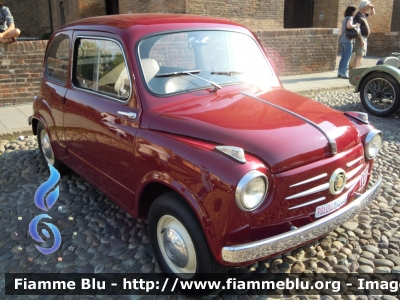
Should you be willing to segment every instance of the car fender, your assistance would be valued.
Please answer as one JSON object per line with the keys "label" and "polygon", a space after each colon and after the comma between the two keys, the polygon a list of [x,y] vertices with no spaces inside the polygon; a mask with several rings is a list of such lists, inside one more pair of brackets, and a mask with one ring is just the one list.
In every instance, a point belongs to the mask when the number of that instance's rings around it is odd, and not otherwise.
{"label": "car fender", "polygon": [[221,250],[225,245],[249,239],[249,235],[251,212],[241,210],[236,203],[235,198],[236,187],[241,178],[252,169],[268,174],[266,167],[261,161],[252,155],[246,154],[247,163],[242,164],[214,149],[214,145],[205,141],[200,141],[185,137],[149,130],[140,130],[136,139],[135,156],[138,161],[142,161],[142,174],[137,175],[137,189],[135,193],[138,197],[138,203],[135,207],[133,214],[138,215],[142,206],[148,206],[144,197],[144,191],[149,184],[157,182],[178,194],[192,210],[196,216],[207,240],[211,251],[216,259],[222,263]]}
{"label": "car fender", "polygon": [[[48,130],[50,135],[51,135],[52,139],[53,137],[50,132],[51,128],[55,126],[55,122],[53,117],[51,113],[51,109],[49,104],[48,104],[46,100],[39,97],[36,97],[34,101],[33,102],[33,107],[34,113],[32,117],[32,130],[34,134],[38,134],[36,131],[37,122],[40,122],[42,123],[44,127]],[[37,120],[38,121],[36,122],[33,120]]]}
{"label": "car fender", "polygon": [[32,131],[34,135],[38,134],[36,127],[38,122],[41,122],[47,131],[49,135],[52,145],[52,147],[56,157],[62,161],[64,161],[66,153],[65,148],[60,142],[58,136],[60,133],[60,128],[57,129],[54,118],[49,103],[43,98],[38,97],[34,99],[33,105],[34,113],[32,117]]}
{"label": "car fender", "polygon": [[360,87],[365,77],[372,73],[377,72],[381,72],[389,74],[395,78],[400,85],[400,69],[398,69],[392,66],[386,65],[377,65],[372,67],[366,68],[359,68],[351,69],[349,72],[349,82],[353,85],[355,86],[355,92],[359,92],[360,91]]}

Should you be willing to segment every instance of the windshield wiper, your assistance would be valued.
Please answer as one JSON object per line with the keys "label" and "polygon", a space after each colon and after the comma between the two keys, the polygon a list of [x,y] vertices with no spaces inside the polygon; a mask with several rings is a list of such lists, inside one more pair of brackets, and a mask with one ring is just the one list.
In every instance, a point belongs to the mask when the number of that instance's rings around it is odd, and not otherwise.
{"label": "windshield wiper", "polygon": [[194,75],[193,73],[199,73],[202,71],[200,70],[190,70],[186,71],[181,71],[166,73],[160,74],[156,74],[155,77],[166,77],[180,75],[189,75],[194,77],[205,81],[209,83],[215,87],[217,89],[213,90],[215,91],[222,88],[221,86],[212,81],[206,79],[199,76]]}
{"label": "windshield wiper", "polygon": [[242,74],[245,72],[237,71],[212,71],[211,74],[216,75],[228,75],[226,76],[237,75]]}
{"label": "windshield wiper", "polygon": [[177,75],[187,75],[189,72],[189,76],[191,74],[199,73],[202,71],[200,70],[188,70],[186,71],[180,71],[167,73],[157,74],[154,76],[159,77],[167,77]]}

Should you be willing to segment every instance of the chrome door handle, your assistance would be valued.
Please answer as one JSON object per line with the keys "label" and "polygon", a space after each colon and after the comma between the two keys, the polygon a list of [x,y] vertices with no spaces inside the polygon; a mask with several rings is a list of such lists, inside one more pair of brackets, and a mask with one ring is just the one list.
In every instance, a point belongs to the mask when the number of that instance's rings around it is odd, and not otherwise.
{"label": "chrome door handle", "polygon": [[135,119],[137,115],[136,113],[132,112],[128,112],[118,111],[117,113],[121,115],[127,116],[128,118]]}

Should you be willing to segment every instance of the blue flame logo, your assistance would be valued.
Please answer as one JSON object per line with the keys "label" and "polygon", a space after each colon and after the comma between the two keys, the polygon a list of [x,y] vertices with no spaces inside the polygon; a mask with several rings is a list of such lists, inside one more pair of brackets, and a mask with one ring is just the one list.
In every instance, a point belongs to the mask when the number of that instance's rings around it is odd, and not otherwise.
{"label": "blue flame logo", "polygon": [[[54,205],[58,198],[59,194],[59,186],[49,193],[46,198],[47,208],[45,202],[45,197],[48,192],[56,185],[60,178],[60,174],[54,167],[49,164],[50,176],[48,180],[41,185],[36,192],[34,200],[36,206],[44,211],[48,211]],[[47,225],[51,231],[54,237],[54,245],[50,248],[45,248],[35,245],[36,248],[42,253],[47,255],[53,253],[60,247],[61,243],[61,236],[60,232],[57,227],[50,223],[42,222]],[[52,219],[48,214],[40,214],[31,221],[29,225],[29,232],[32,238],[38,242],[41,243],[45,242],[40,236],[37,229],[38,224],[41,219],[45,218]],[[51,237],[49,233],[46,229],[42,229],[42,234],[47,238]]]}

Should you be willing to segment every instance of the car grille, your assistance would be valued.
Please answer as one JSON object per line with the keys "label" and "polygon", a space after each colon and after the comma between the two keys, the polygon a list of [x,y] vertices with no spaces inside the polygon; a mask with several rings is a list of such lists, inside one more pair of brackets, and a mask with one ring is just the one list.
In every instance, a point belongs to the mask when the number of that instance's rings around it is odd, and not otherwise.
{"label": "car grille", "polygon": [[[328,203],[341,197],[349,197],[353,191],[358,191],[362,177],[362,173],[369,167],[364,158],[364,150],[362,144],[358,145],[341,153],[313,163],[307,164],[301,167],[274,175],[273,191],[269,199],[266,199],[265,204],[253,213],[252,224],[253,228],[263,227],[267,224],[279,224],[301,218],[306,222],[315,221],[315,207]],[[346,182],[342,191],[337,194],[332,194],[329,188],[330,186],[329,181],[333,174],[337,169],[342,169],[346,177]]]}
{"label": "car grille", "polygon": [[[288,231],[293,226],[297,227],[306,225],[316,220],[315,213],[317,207],[331,202],[331,201],[343,199],[347,204],[356,198],[353,192],[360,192],[367,184],[367,182],[362,182],[366,177],[362,175],[364,171],[368,172],[370,169],[370,163],[365,161],[364,156],[364,152],[362,144],[358,144],[357,146],[337,154],[315,162],[303,165],[303,166],[274,175],[274,179],[271,183],[271,193],[269,198],[252,215],[252,236],[255,238],[270,236]],[[343,190],[333,193],[330,189],[330,180],[332,176],[338,169],[342,169],[346,177]]]}
{"label": "car grille", "polygon": [[[310,184],[314,182],[318,182],[318,185],[307,189],[299,193],[294,194],[285,198],[286,200],[290,200],[316,194],[324,191],[328,191],[330,185],[329,180],[330,178],[327,173],[324,173],[311,178],[297,183],[288,187],[291,188],[298,187],[306,184]],[[361,156],[350,162],[345,165],[348,170],[346,173],[346,184],[344,190],[341,192],[344,193],[350,188],[354,186],[360,180],[361,176],[360,172],[365,169],[366,165],[359,162],[364,158]],[[327,199],[324,195],[315,199],[293,206],[289,206],[288,210],[291,210],[306,206],[317,203],[323,201]],[[319,185],[320,181],[326,181],[323,183]]]}

